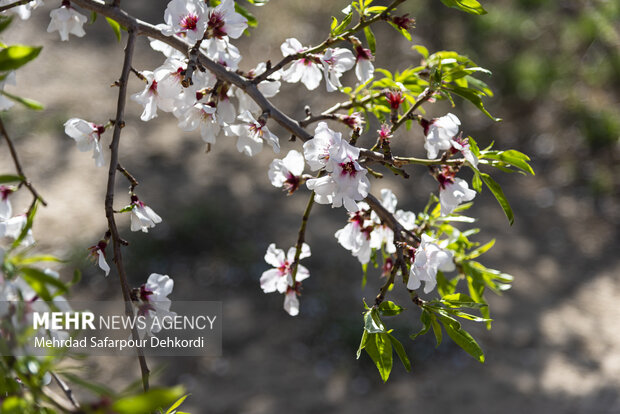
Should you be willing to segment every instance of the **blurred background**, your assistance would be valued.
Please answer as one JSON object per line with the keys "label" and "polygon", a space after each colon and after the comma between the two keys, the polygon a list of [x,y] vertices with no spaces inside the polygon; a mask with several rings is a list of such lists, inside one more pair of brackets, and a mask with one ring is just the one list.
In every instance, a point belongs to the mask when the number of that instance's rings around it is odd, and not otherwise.
{"label": "blurred background", "polygon": [[[405,346],[414,366],[408,374],[396,360],[390,381],[384,385],[367,355],[354,359],[362,330],[362,298],[374,298],[381,283],[378,270],[370,269],[367,286],[362,290],[360,263],[337,244],[333,234],[346,223],[345,210],[316,205],[306,235],[314,254],[303,263],[311,270],[301,300],[301,314],[293,319],[282,310],[282,295],[263,295],[257,279],[268,266],[262,258],[270,241],[285,249],[294,244],[307,195],[302,191],[289,198],[268,183],[267,168],[274,155],[267,149],[252,159],[236,153],[233,139],[221,136],[208,154],[198,134],[180,132],[172,115],[163,113],[148,124],[138,120],[142,108],[130,101],[121,146],[121,163],[141,182],[136,193],[165,220],[148,234],[129,233],[128,216],[120,219],[123,236],[132,244],[124,251],[132,284],[139,287],[152,272],[167,274],[176,280],[172,300],[222,300],[225,315],[222,358],[151,359],[151,366],[164,368],[153,380],[155,384],[184,384],[192,394],[183,409],[196,413],[362,412],[408,412],[601,413],[620,413],[620,237],[620,3],[612,0],[500,0],[483,2],[489,14],[477,18],[443,6],[439,0],[408,1],[400,10],[416,18],[413,44],[423,44],[431,51],[456,50],[495,73],[488,81],[497,95],[485,103],[492,114],[505,120],[496,124],[460,99],[454,109],[443,103],[430,107],[429,116],[440,116],[451,110],[461,118],[463,130],[484,146],[495,140],[497,149],[515,148],[532,156],[535,178],[495,172],[517,216],[511,228],[488,190],[479,195],[470,215],[480,217],[478,241],[498,240],[494,248],[483,257],[482,264],[515,275],[514,288],[500,297],[488,295],[494,322],[491,332],[472,323],[466,325],[487,353],[484,366],[447,341],[435,349],[433,337],[406,338],[420,327],[418,310],[410,309],[389,324]],[[102,238],[106,225],[103,206],[107,168],[96,169],[89,153],[78,153],[73,140],[63,134],[62,124],[72,116],[103,124],[114,116],[117,89],[109,87],[120,74],[123,52],[103,18],[86,28],[87,36],[60,43],[57,33],[46,34],[50,1],[27,22],[16,21],[2,42],[44,45],[40,58],[17,73],[18,86],[7,89],[44,102],[47,110],[37,113],[15,108],[2,116],[15,140],[26,172],[49,203],[33,228],[40,250],[71,258],[60,274],[69,280],[74,268],[81,268],[85,276],[72,297],[76,299],[119,299],[120,291],[114,272],[108,279],[86,260],[87,248]],[[290,36],[308,46],[324,40],[332,15],[340,17],[346,1],[273,0],[264,7],[251,9],[260,22],[250,37],[236,41],[244,56],[241,68],[247,71],[266,59],[280,60],[279,45]],[[419,212],[436,185],[423,167],[409,169],[411,179],[373,181],[372,192],[391,187],[399,199],[399,208]],[[388,25],[377,25],[377,66],[396,71],[419,64],[421,57]],[[274,103],[299,120],[307,103],[317,113],[345,97],[325,93],[323,84],[313,93],[285,83]],[[136,360],[92,358],[83,374],[119,390],[140,377]],[[133,15],[155,24],[162,21],[166,1],[123,2]],[[424,155],[419,127],[396,135],[397,153]],[[162,56],[150,50],[146,39],[139,39],[134,68],[150,71],[164,62]],[[119,177],[117,209],[128,203],[126,182]],[[288,134],[273,125],[285,152],[300,145],[287,142]],[[11,168],[6,148],[0,144],[0,167]],[[395,291],[391,299],[411,308],[405,298]],[[143,85],[134,77],[129,91],[140,91]],[[368,136],[359,141],[367,147],[374,139]],[[28,208],[26,196],[15,207]],[[353,85],[352,73],[343,80]]]}

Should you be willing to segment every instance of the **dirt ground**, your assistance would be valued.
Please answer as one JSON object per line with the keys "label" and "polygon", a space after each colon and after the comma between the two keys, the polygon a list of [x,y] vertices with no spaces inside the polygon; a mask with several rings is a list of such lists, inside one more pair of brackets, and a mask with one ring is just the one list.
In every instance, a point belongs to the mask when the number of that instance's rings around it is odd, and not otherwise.
{"label": "dirt ground", "polygon": [[[486,362],[481,365],[448,342],[436,349],[430,337],[410,342],[406,336],[419,328],[418,313],[412,308],[394,326],[414,363],[411,374],[396,364],[388,384],[382,384],[369,358],[354,359],[361,332],[361,299],[374,296],[381,282],[371,271],[368,286],[362,290],[360,264],[338,245],[332,234],[345,224],[345,212],[318,205],[313,212],[308,237],[314,255],[305,263],[313,275],[304,285],[301,316],[292,319],[281,310],[281,297],[262,294],[257,280],[267,267],[262,258],[270,241],[286,247],[294,243],[306,196],[299,193],[289,199],[268,183],[267,169],[273,155],[266,149],[252,160],[236,152],[233,140],[222,136],[208,155],[198,134],[180,132],[172,115],[163,114],[147,124],[139,120],[140,106],[128,103],[127,126],[122,135],[121,163],[139,179],[138,194],[165,219],[147,235],[129,234],[127,219],[119,222],[131,244],[127,251],[128,274],[137,286],[152,272],[167,273],[177,281],[172,299],[223,301],[224,319],[224,356],[216,359],[154,359],[150,365],[167,367],[154,381],[161,384],[183,383],[192,394],[184,410],[196,413],[278,413],[288,411],[308,413],[408,412],[515,413],[620,413],[620,315],[619,200],[615,196],[601,202],[575,187],[564,185],[566,172],[552,143],[520,135],[520,125],[508,118],[493,130],[498,147],[516,146],[532,156],[536,177],[496,174],[515,210],[516,222],[511,228],[489,192],[480,195],[472,214],[482,218],[480,241],[497,238],[496,246],[483,258],[486,265],[515,275],[514,288],[500,297],[488,295],[494,320],[492,331],[468,324],[486,353]],[[114,115],[116,89],[108,86],[119,76],[123,49],[101,19],[85,29],[89,36],[60,44],[56,34],[46,34],[47,11],[41,10],[29,22],[17,23],[2,41],[44,45],[40,58],[17,75],[19,88],[7,89],[42,101],[47,109],[39,114],[16,108],[2,117],[16,141],[25,171],[50,204],[42,210],[34,230],[40,250],[73,259],[60,273],[69,278],[75,266],[83,268],[84,277],[73,298],[117,298],[120,293],[114,275],[107,279],[84,261],[87,247],[95,243],[105,231],[103,204],[107,168],[96,169],[89,154],[78,152],[72,140],[64,135],[62,125],[71,116],[103,123]],[[296,24],[262,25],[258,37],[244,39],[242,68],[249,69],[262,59],[279,57],[279,44],[292,35],[308,45],[322,38],[311,17],[299,21],[300,2],[275,1],[259,10],[258,16]],[[399,207],[419,211],[434,185],[423,169],[411,169],[411,180],[373,182],[372,192],[377,194],[382,186],[391,187],[399,198]],[[89,375],[119,390],[139,377],[137,362],[110,358],[94,358]],[[292,87],[287,84],[275,101],[288,112],[301,119],[304,105],[326,109],[335,98],[318,92],[301,101]],[[490,141],[488,121],[466,108],[457,112],[466,128],[469,117],[481,141]],[[134,68],[151,70],[162,61],[140,38]],[[159,0],[155,5],[127,5],[145,20],[158,23],[166,5]],[[332,2],[304,2],[306,16],[323,16]],[[11,167],[5,146],[0,144],[1,172]],[[300,144],[286,142],[287,134],[275,127],[286,151]],[[393,46],[414,59],[406,44],[394,38]],[[553,112],[542,116],[532,123],[553,125]],[[413,142],[401,149],[421,152],[421,143]],[[389,41],[390,32],[379,32],[378,41]],[[119,199],[125,195],[126,185],[119,179]],[[134,78],[129,89],[137,92],[142,85]],[[405,140],[406,132],[395,138]]]}

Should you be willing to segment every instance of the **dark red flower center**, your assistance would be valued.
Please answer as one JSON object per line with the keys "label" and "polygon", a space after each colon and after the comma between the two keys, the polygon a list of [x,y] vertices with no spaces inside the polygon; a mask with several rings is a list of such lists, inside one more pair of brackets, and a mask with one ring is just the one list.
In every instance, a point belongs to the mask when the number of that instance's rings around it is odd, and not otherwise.
{"label": "dark red flower center", "polygon": [[186,31],[190,30],[195,31],[197,28],[197,23],[199,19],[196,15],[192,14],[190,14],[186,16],[181,20],[180,27],[186,30]]}
{"label": "dark red flower center", "polygon": [[354,178],[357,172],[354,161],[350,161],[348,162],[339,164],[342,169],[341,175],[348,175]]}

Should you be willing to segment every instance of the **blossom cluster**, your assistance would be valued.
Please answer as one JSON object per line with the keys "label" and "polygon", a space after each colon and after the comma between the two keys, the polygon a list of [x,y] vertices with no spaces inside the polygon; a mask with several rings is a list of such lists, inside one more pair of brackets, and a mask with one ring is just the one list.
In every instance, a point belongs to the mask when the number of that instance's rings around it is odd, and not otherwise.
{"label": "blossom cluster", "polygon": [[[393,230],[378,217],[366,203],[361,203],[360,210],[349,214],[349,221],[346,226],[336,232],[335,236],[341,246],[350,251],[355,258],[356,256],[362,265],[370,262],[373,251],[382,251],[387,255],[384,264],[384,273],[389,273],[395,261],[390,257],[396,253],[396,248]],[[426,234],[422,234],[420,245],[416,248],[411,247],[405,250],[405,255],[411,259],[409,277],[407,287],[413,290],[418,289],[423,281],[425,282],[424,292],[428,293],[433,290],[436,284],[436,275],[438,270],[447,271],[454,270],[454,264],[452,260],[453,253],[446,248],[446,240],[439,242]],[[381,189],[381,205],[394,216],[404,230],[411,231],[416,230],[415,215],[412,211],[396,210],[397,198],[390,189]]]}
{"label": "blossom cluster", "polygon": [[[295,262],[295,258],[297,251],[296,247],[290,247],[286,255],[282,249],[277,249],[275,243],[271,243],[268,248],[264,258],[267,263],[274,267],[262,273],[260,280],[260,284],[263,292],[268,293],[277,292],[285,295],[284,306],[285,311],[292,316],[296,316],[299,312],[299,301],[298,297],[301,292],[301,285],[302,281],[308,278],[310,274],[307,268]],[[302,243],[298,260],[311,256],[310,248],[306,243]],[[296,271],[295,275],[292,274]]]}
{"label": "blossom cluster", "polygon": [[[15,332],[21,332],[32,328],[33,312],[44,312],[50,310],[50,305],[44,301],[21,274],[9,270],[13,266],[5,266],[6,253],[17,248],[27,248],[35,242],[30,228],[24,238],[22,234],[27,224],[27,218],[26,214],[13,215],[13,210],[10,198],[17,188],[6,186],[0,186],[0,317],[9,322]],[[48,290],[53,299],[53,306],[62,311],[70,311],[71,309],[65,298],[57,293],[56,286],[50,285]],[[45,331],[41,328],[37,334],[44,335],[50,334],[50,338],[66,339],[69,333],[59,330],[52,330]],[[47,268],[40,271],[48,278],[59,280],[59,273]],[[17,309],[16,301],[23,305]],[[25,349],[24,352],[32,352],[34,349]],[[10,334],[7,332],[3,332],[3,336]]]}

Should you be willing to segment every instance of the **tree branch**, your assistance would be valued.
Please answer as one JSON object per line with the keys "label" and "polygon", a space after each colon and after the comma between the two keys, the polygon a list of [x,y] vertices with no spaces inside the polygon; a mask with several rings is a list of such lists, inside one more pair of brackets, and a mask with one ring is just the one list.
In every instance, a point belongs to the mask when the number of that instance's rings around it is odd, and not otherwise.
{"label": "tree branch", "polygon": [[345,40],[350,36],[364,29],[377,21],[386,19],[389,12],[395,8],[406,0],[394,0],[384,11],[367,20],[361,19],[359,21],[354,27],[335,37],[329,37],[320,44],[302,52],[286,56],[274,66],[268,69],[263,73],[253,79],[252,83],[257,84],[267,79],[272,74],[292,62],[303,58],[309,55],[319,53],[323,51],[333,44]]}
{"label": "tree branch", "polygon": [[7,132],[3,122],[0,117],[0,132],[3,136],[8,145],[10,154],[13,160],[16,170],[18,174],[22,180],[19,185],[25,185],[34,197],[33,206],[37,199],[45,206],[47,206],[46,201],[42,198],[26,176],[24,172],[20,162],[14,145]]}
{"label": "tree branch", "polygon": [[296,246],[296,250],[294,259],[293,263],[293,267],[291,270],[292,279],[293,283],[293,287],[295,286],[297,270],[298,270],[299,260],[301,253],[303,244],[305,241],[305,233],[309,217],[314,201],[315,192],[312,191],[302,218],[302,222],[298,234],[298,238]]}
{"label": "tree branch", "polygon": [[63,392],[67,398],[76,409],[77,409],[81,408],[79,404],[73,395],[73,392],[65,382],[58,377],[55,373],[50,371],[51,375],[54,379]]}
{"label": "tree branch", "polygon": [[[131,300],[130,289],[122,259],[121,245],[124,244],[121,238],[115,221],[113,204],[114,202],[114,192],[116,172],[119,166],[118,158],[121,130],[124,126],[124,115],[126,100],[128,79],[131,72],[131,63],[133,55],[136,35],[134,23],[126,26],[128,29],[128,37],[121,77],[118,82],[119,86],[118,100],[112,141],[110,145],[111,155],[108,176],[107,189],[105,201],[105,210],[113,245],[114,259],[118,273],[125,305],[126,314],[131,317],[134,315]],[[142,377],[143,387],[146,392],[149,388],[149,370],[142,349],[138,347],[137,351]],[[138,333],[134,326],[132,333],[134,339],[139,338]]]}
{"label": "tree branch", "polygon": [[[271,104],[258,89],[256,85],[222,65],[208,58],[201,50],[198,57],[199,63],[209,70],[219,79],[237,86],[252,98],[261,108],[263,112],[268,112],[271,118],[292,134],[304,141],[310,140],[313,136],[303,129],[298,122],[289,117]],[[79,6],[115,20],[120,24],[128,28],[133,27],[137,35],[144,35],[163,42],[182,52],[187,56],[192,45],[189,44],[177,36],[166,36],[153,25],[130,16],[125,11],[109,6],[98,0],[72,0],[72,4]]]}
{"label": "tree branch", "polygon": [[7,5],[0,7],[0,12],[3,12],[11,9],[15,7],[17,7],[21,5],[24,5],[34,0],[19,0],[17,1],[16,1]]}

